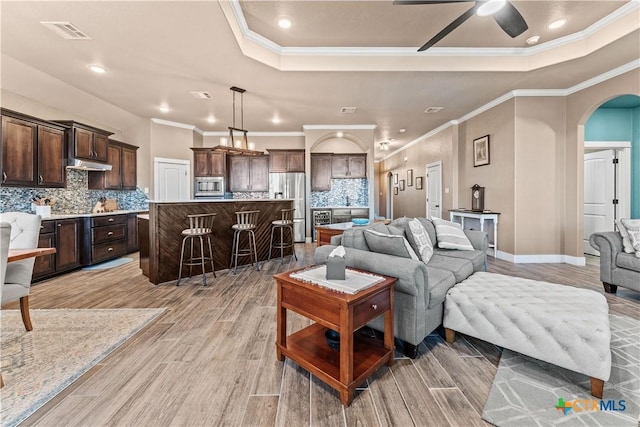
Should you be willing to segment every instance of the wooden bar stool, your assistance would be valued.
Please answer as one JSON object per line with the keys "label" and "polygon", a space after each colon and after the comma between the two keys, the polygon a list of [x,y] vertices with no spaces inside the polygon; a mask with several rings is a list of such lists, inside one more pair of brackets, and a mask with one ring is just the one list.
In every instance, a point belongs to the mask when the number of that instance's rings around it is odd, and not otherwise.
{"label": "wooden bar stool", "polygon": [[[255,261],[255,267],[256,271],[259,271],[258,257],[255,235],[255,229],[257,228],[258,218],[260,211],[241,211],[236,213],[236,224],[232,225],[234,233],[232,245],[232,254],[229,269],[232,265],[234,266],[233,273],[235,276],[237,268],[238,257],[253,256]],[[248,242],[248,247],[244,248],[240,248],[240,242],[243,232],[247,232]]]}
{"label": "wooden bar stool", "polygon": [[[216,278],[211,240],[213,233],[213,225],[216,214],[214,213],[206,214],[188,215],[189,223],[189,228],[182,231],[183,238],[181,251],[179,275],[176,286],[178,286],[182,277],[182,268],[184,264],[189,266],[189,277],[191,277],[192,267],[200,264],[202,271],[204,286],[207,286],[206,277],[205,262],[211,262],[212,270],[214,278]],[[200,245],[200,257],[194,257],[194,239],[199,237]],[[185,260],[184,258],[185,244],[190,239],[190,257]],[[209,256],[205,256],[204,247],[204,240],[205,236],[207,240],[209,251]]]}
{"label": "wooden bar stool", "polygon": [[[271,259],[272,248],[280,249],[280,263],[283,264],[283,257],[284,249],[291,248],[293,255],[297,261],[297,257],[294,245],[294,232],[293,227],[294,221],[293,221],[295,209],[281,209],[281,220],[272,221],[271,235],[270,242],[269,259]],[[279,229],[280,236],[280,240],[274,244],[273,241],[276,229]],[[287,228],[289,231],[289,239],[286,241],[284,240]]]}

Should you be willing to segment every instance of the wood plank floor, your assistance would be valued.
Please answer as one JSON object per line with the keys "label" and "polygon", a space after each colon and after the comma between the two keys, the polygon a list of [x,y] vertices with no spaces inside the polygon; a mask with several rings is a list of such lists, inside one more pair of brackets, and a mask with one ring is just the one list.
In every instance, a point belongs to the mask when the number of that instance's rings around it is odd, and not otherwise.
{"label": "wood plank floor", "polygon": [[[33,286],[30,299],[32,308],[123,308],[166,307],[167,311],[153,323],[123,345],[29,418],[22,425],[58,426],[89,425],[171,426],[194,425],[281,426],[408,426],[487,425],[480,417],[501,354],[496,346],[462,335],[449,347],[438,334],[431,335],[419,346],[419,357],[412,361],[397,353],[398,360],[391,368],[384,366],[359,389],[352,405],[346,409],[341,406],[338,393],[290,361],[278,362],[275,356],[275,289],[272,274],[312,264],[313,244],[297,244],[298,261],[286,259],[283,266],[276,260],[263,263],[260,273],[246,267],[235,277],[224,270],[204,288],[200,283],[201,277],[190,278],[178,287],[171,284],[152,285],[141,275],[137,261],[109,270],[77,271]],[[598,259],[589,259],[586,268],[562,264],[514,264],[490,258],[489,271],[587,288],[603,293],[598,277]],[[619,288],[617,296],[606,295],[611,312],[640,319],[640,293]],[[292,331],[310,324],[308,320],[294,314],[288,321]],[[13,302],[3,308],[17,308]]]}

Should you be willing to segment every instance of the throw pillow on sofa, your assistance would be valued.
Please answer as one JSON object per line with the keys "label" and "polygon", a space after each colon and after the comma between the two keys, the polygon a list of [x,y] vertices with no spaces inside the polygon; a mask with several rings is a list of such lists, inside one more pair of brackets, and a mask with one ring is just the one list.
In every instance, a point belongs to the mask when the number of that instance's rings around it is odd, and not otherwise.
{"label": "throw pillow on sofa", "polygon": [[432,220],[435,225],[438,245],[439,248],[473,251],[474,249],[472,245],[459,224],[433,217]]}
{"label": "throw pillow on sofa", "polygon": [[433,244],[423,224],[416,218],[408,221],[407,224],[406,235],[409,242],[416,254],[426,265],[434,254],[433,248]]}
{"label": "throw pillow on sofa", "polygon": [[626,229],[633,247],[635,251],[635,256],[640,259],[640,220],[621,219],[622,223]]}
{"label": "throw pillow on sofa", "polygon": [[383,233],[369,229],[364,230],[364,236],[368,246],[371,251],[374,252],[412,259],[419,260],[412,248],[404,236]]}
{"label": "throw pillow on sofa", "polygon": [[[634,253],[633,245],[631,242],[629,234],[625,226],[622,222],[622,218],[615,221],[622,239],[624,252],[629,253]],[[640,220],[633,220],[625,219],[625,221],[636,221],[640,222]]]}

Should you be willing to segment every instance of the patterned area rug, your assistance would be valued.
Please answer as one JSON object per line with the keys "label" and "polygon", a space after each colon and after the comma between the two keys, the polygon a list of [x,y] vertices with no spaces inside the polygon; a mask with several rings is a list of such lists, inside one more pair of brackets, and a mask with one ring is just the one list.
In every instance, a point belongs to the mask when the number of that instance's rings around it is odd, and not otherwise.
{"label": "patterned area rug", "polygon": [[[628,426],[640,426],[640,322],[626,317],[610,315],[612,338],[611,342],[612,368],[610,380],[604,384],[604,407],[597,399],[595,405],[591,402],[596,399],[590,395],[589,377],[505,349],[502,354],[498,369],[482,415],[483,419],[499,427],[516,426]],[[564,410],[555,406],[565,406]]]}
{"label": "patterned area rug", "polygon": [[34,329],[30,332],[25,331],[19,310],[0,310],[1,338],[1,352],[0,369],[5,385],[0,391],[0,426],[14,426],[22,421],[141,329],[162,313],[165,309],[90,309],[88,310],[31,310],[31,316]]}

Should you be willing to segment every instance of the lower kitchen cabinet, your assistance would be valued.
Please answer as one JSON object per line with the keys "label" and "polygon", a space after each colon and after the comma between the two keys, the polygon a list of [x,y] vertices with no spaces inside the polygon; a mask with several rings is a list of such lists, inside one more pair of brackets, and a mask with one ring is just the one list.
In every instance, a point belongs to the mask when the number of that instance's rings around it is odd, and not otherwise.
{"label": "lower kitchen cabinet", "polygon": [[127,253],[135,252],[139,250],[138,235],[138,213],[131,213],[127,215]]}
{"label": "lower kitchen cabinet", "polygon": [[81,241],[81,219],[76,219],[52,220],[42,222],[39,240],[39,247],[55,247],[57,253],[36,258],[34,266],[33,276],[33,280],[36,280],[55,275],[81,266],[81,251],[80,247]]}
{"label": "lower kitchen cabinet", "polygon": [[126,242],[127,234],[127,215],[116,214],[86,218],[84,219],[84,254],[83,259],[85,264],[93,264],[97,263],[121,256],[127,253],[127,246]]}

